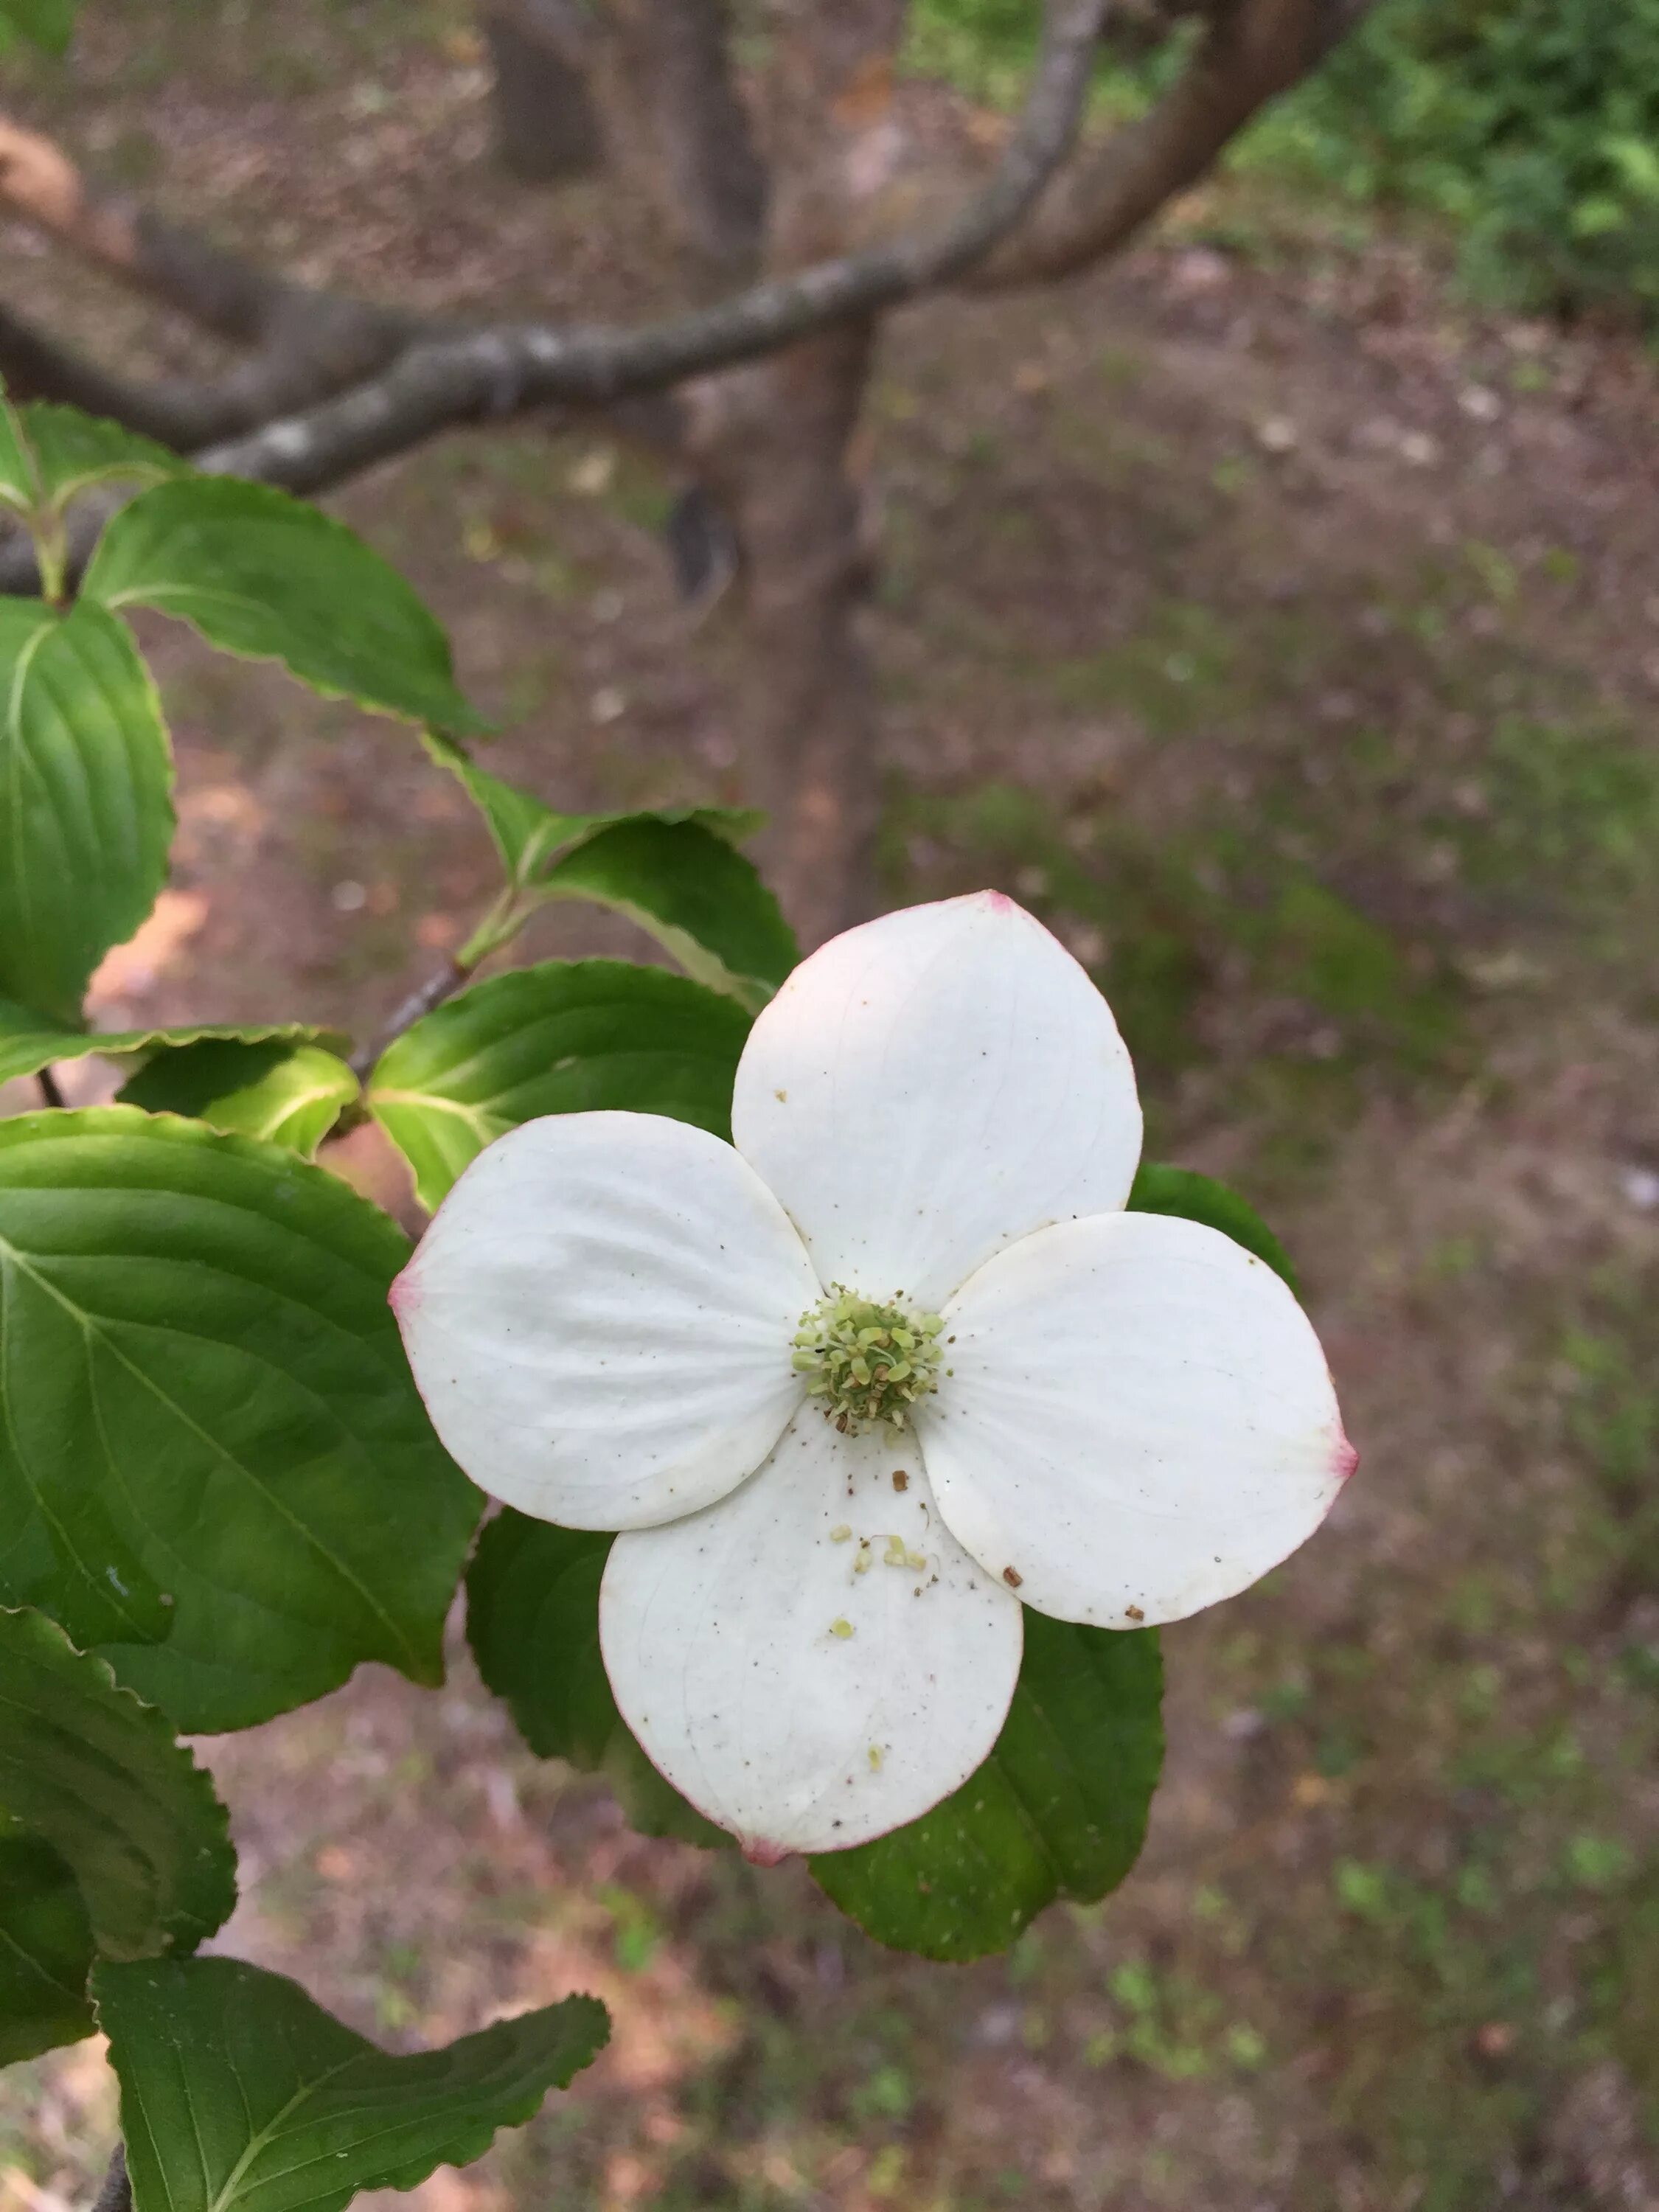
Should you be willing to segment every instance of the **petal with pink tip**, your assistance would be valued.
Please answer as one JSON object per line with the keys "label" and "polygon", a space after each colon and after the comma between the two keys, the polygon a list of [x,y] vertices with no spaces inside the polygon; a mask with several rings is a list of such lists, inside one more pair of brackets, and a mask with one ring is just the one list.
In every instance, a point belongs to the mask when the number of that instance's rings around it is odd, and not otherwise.
{"label": "petal with pink tip", "polygon": [[945,1310],[945,1376],[917,1419],[924,1456],[941,1512],[964,1547],[1036,1610],[1111,1628],[1177,1620],[1247,1588],[1303,1543],[1320,1524],[1354,1463],[1318,1339],[1291,1291],[1268,1266],[1218,1231],[1182,1218],[1127,1212],[1048,1228],[1006,1250],[974,1275]]}
{"label": "petal with pink tip", "polygon": [[757,1019],[739,1063],[732,1116],[736,1145],[775,1193],[802,1234],[821,1276],[880,1302],[902,1292],[916,1307],[935,1308],[997,1250],[1044,1224],[1121,1207],[1138,1163],[1142,1123],[1131,1064],[1109,1008],[1082,968],[1039,922],[1001,895],[989,892],[899,911],[838,936],[799,965]]}

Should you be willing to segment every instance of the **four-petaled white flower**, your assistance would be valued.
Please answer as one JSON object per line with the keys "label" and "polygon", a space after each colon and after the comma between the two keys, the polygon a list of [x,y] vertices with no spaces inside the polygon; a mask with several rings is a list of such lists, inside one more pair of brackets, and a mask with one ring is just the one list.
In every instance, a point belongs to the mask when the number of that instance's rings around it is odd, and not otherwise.
{"label": "four-petaled white flower", "polygon": [[999,1735],[1021,1665],[1023,1607],[1113,1629],[1176,1620],[1246,1588],[1313,1533],[1355,1463],[1315,1332],[1273,1270],[1222,1234],[1183,1218],[1124,1211],[1142,1139],[1133,1073],[1109,1011],[1082,969],[1030,915],[995,893],[902,910],[836,938],[799,966],[756,1021],[736,1073],[732,1146],[673,1119],[608,1110],[533,1121],[486,1150],[444,1202],[392,1297],[416,1379],[447,1448],[487,1491],[531,1515],[571,1528],[615,1531],[599,1608],[603,1656],[622,1716],[668,1781],[758,1858],[855,1845],[921,1815],[970,1776]]}

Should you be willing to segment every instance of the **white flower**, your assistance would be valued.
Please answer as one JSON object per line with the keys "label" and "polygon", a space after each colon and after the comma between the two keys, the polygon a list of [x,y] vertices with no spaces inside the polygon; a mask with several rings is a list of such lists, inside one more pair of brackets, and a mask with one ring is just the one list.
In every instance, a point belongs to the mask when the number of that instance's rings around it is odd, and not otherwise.
{"label": "white flower", "polygon": [[599,1600],[603,1656],[623,1718],[669,1782],[758,1858],[854,1845],[918,1817],[972,1774],[1000,1734],[1021,1663],[1023,1606],[1115,1629],[1180,1618],[1248,1587],[1313,1533],[1354,1463],[1316,1334],[1279,1276],[1224,1236],[1185,1219],[1124,1211],[1142,1137],[1133,1070],[1109,1010],[1081,968],[1037,922],[998,893],[896,912],[835,939],[800,965],[755,1023],[735,1079],[732,1146],[671,1118],[603,1111],[533,1121],[490,1146],[459,1179],[393,1293],[411,1364],[443,1443],[484,1489],[531,1515],[569,1527],[617,1531]]}

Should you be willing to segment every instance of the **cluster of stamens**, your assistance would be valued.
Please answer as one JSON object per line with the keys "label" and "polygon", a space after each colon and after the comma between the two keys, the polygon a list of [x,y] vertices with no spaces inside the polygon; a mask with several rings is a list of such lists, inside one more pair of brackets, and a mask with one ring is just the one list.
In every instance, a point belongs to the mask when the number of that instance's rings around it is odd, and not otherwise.
{"label": "cluster of stamens", "polygon": [[902,1431],[915,1401],[937,1389],[943,1321],[936,1315],[910,1315],[898,1302],[879,1306],[836,1285],[830,1296],[804,1315],[793,1340],[793,1368],[806,1379],[807,1395],[822,1401],[823,1411],[842,1433],[863,1434],[884,1425]]}

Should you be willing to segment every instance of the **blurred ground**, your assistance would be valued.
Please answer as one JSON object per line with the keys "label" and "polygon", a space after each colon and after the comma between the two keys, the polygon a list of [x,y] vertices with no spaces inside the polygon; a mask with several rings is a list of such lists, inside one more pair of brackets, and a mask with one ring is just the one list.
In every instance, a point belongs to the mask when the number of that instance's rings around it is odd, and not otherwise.
{"label": "blurred ground", "polygon": [[[1639,2212],[1659,2204],[1659,583],[1652,365],[1626,343],[1461,317],[1425,256],[1237,185],[1185,204],[1158,243],[1065,294],[908,317],[883,357],[872,466],[886,554],[873,629],[890,738],[885,867],[895,902],[996,882],[1038,910],[1097,973],[1137,1053],[1154,1152],[1227,1176],[1261,1203],[1299,1261],[1364,1464],[1327,1534],[1249,1597],[1166,1635],[1171,1756],[1142,1866],[1104,1909],[1052,1911],[1004,1961],[947,1970],[887,1955],[840,1920],[797,1869],[768,1873],[628,1834],[603,1787],[530,1757],[459,1658],[441,1694],[375,1673],[284,1723],[207,1747],[235,1815],[247,1896],[226,1939],[393,2044],[443,2038],[579,1986],[612,2003],[617,2039],[574,2095],[420,2197],[426,2212],[527,2207],[1073,2212]],[[332,6],[184,11],[94,9],[73,128],[106,164],[316,276],[434,301],[497,295],[608,312],[636,295],[591,193],[547,203],[481,169],[483,80],[447,9]],[[486,842],[410,738],[155,626],[183,781],[174,890],[102,982],[106,1020],[298,1014],[362,1025],[461,933],[491,881]],[[410,572],[452,627],[464,680],[512,724],[494,759],[563,805],[727,794],[735,754],[722,720],[723,621],[689,635],[656,535],[671,490],[592,439],[552,443],[530,428],[452,441],[353,489],[339,507]],[[92,2045],[0,2077],[0,2208],[52,2212],[87,2194],[114,2122],[107,2069]],[[633,947],[553,911],[524,951]],[[76,280],[82,327],[116,350],[131,311]],[[41,72],[29,97],[48,116],[68,97]]]}

